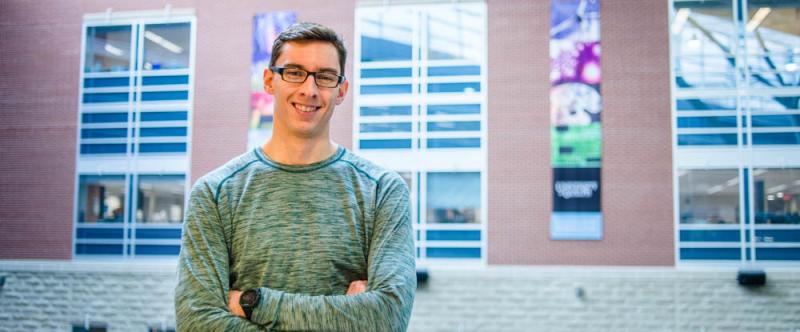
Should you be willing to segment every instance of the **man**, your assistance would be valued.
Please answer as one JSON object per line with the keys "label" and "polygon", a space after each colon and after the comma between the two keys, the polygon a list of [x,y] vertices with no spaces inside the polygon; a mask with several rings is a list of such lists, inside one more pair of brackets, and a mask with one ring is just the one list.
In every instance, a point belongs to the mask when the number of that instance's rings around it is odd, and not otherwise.
{"label": "man", "polygon": [[261,147],[240,156],[199,179],[192,189],[183,230],[183,241],[179,262],[179,279],[175,294],[177,329],[183,331],[251,331],[274,330],[349,331],[401,331],[406,329],[411,311],[416,283],[407,186],[398,174],[384,170],[330,141],[329,122],[335,107],[343,101],[349,85],[344,76],[346,49],[336,32],[317,24],[298,23],[279,35],[273,46],[270,67],[264,74],[265,91],[275,96],[273,136]]}

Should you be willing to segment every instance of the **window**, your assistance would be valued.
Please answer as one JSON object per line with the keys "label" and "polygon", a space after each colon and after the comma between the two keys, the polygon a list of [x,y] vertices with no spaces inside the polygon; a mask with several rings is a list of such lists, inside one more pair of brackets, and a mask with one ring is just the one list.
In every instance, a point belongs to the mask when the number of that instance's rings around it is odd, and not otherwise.
{"label": "window", "polygon": [[795,197],[800,159],[800,19],[797,15],[800,4],[795,2],[729,1],[673,1],[671,5],[671,41],[675,145],[675,159],[678,214],[675,219],[678,230],[679,263],[695,261],[712,262],[760,263],[800,261],[800,237]]}
{"label": "window", "polygon": [[193,63],[195,18],[193,11],[176,9],[168,13],[157,11],[115,16],[121,18],[109,20],[106,14],[87,14],[84,18],[84,61],[81,65],[81,102],[79,106],[79,148],[77,152],[77,193],[75,213],[75,256],[133,257],[140,256],[176,255],[180,247],[180,230],[187,190],[186,177],[189,167],[188,154],[192,108]]}
{"label": "window", "polygon": [[354,145],[359,153],[380,164],[400,172],[411,189],[411,202],[415,233],[418,263],[485,262],[485,235],[486,211],[485,206],[486,188],[483,184],[486,167],[485,149],[486,115],[486,4],[473,2],[407,5],[361,6],[356,10],[357,60],[354,82],[355,90]]}
{"label": "window", "polygon": [[154,175],[143,175],[139,177],[138,195],[137,220],[142,223],[169,223],[176,224],[182,222],[184,196],[185,180],[183,175],[164,176]]}
{"label": "window", "polygon": [[83,223],[122,223],[125,211],[125,176],[96,176],[84,175],[79,177],[79,211],[78,222]]}
{"label": "window", "polygon": [[480,173],[471,172],[469,173],[432,173],[428,173],[427,180],[427,222],[432,223],[480,223],[480,197],[481,193],[480,184]]}
{"label": "window", "polygon": [[680,223],[685,224],[736,224],[740,223],[739,208],[739,179],[737,170],[686,170],[679,172],[680,204]]}

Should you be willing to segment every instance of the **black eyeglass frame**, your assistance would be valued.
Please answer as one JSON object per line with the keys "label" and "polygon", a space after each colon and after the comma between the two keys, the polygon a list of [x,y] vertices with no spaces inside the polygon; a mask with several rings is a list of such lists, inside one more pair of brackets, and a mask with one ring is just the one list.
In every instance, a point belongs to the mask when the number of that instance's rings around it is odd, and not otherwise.
{"label": "black eyeglass frame", "polygon": [[[287,82],[292,83],[303,83],[307,80],[309,76],[314,76],[314,82],[318,87],[325,88],[335,88],[337,87],[346,80],[346,76],[325,72],[321,74],[335,75],[337,78],[337,82],[335,86],[328,87],[319,85],[317,78],[317,74],[320,74],[321,72],[313,72],[305,70],[300,68],[292,67],[283,67],[271,66],[270,70],[280,75],[281,79]],[[286,69],[291,69],[301,71],[306,73],[305,77],[302,81],[294,82],[285,79],[283,74]]]}

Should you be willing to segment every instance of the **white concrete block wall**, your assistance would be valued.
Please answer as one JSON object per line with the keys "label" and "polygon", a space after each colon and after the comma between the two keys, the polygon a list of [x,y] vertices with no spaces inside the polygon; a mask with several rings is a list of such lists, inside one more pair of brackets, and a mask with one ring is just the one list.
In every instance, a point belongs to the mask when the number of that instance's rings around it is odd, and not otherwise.
{"label": "white concrete block wall", "polygon": [[[410,331],[800,331],[800,270],[767,270],[768,285],[757,288],[748,288],[737,285],[735,268],[710,270],[636,267],[490,267],[478,269],[431,269],[428,286],[418,289],[410,327]],[[583,299],[576,295],[578,287],[584,290]]]}
{"label": "white concrete block wall", "polygon": [[[767,269],[768,285],[758,288],[747,288],[737,285],[735,268],[713,270],[637,267],[496,267],[483,268],[431,268],[428,284],[418,289],[409,331],[710,331],[800,331],[800,269]],[[46,262],[38,261],[0,261],[0,276],[6,276],[5,286],[0,291],[0,331],[42,330],[47,331],[69,331],[72,323],[82,323],[89,313],[89,321],[106,323],[109,331],[146,331],[147,327],[165,323],[167,327],[174,327],[173,291],[176,278],[174,262],[146,263]],[[576,295],[578,287],[585,291],[582,299]]]}
{"label": "white concrete block wall", "polygon": [[174,310],[173,301],[176,276],[175,262],[143,263],[60,262],[26,261],[0,261],[0,276],[6,276],[5,284],[0,293],[0,331],[71,331],[72,324],[83,324],[87,318],[90,322],[105,323],[109,331],[147,331],[148,327],[165,325],[174,328]]}

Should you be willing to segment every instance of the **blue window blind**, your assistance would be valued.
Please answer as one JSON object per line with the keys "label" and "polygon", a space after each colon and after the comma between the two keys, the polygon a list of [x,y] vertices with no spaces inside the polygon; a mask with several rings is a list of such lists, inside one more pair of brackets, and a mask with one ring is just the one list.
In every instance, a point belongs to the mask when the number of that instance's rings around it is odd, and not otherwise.
{"label": "blue window blind", "polygon": [[129,77],[115,77],[113,78],[88,78],[84,79],[84,88],[107,87],[113,87],[128,86],[130,81]]}
{"label": "blue window blind", "polygon": [[377,94],[410,94],[412,91],[412,84],[389,84],[387,85],[363,85],[360,92],[362,95]]}
{"label": "blue window blind", "polygon": [[480,241],[480,231],[476,230],[427,230],[426,233],[426,239],[430,241]]}
{"label": "blue window blind", "polygon": [[177,111],[173,112],[172,111],[168,112],[147,112],[141,113],[141,121],[182,121],[188,119],[188,112],[184,111]]}
{"label": "blue window blind", "polygon": [[155,92],[142,92],[142,101],[152,101],[175,100],[188,100],[188,91],[157,91]]}
{"label": "blue window blind", "polygon": [[122,244],[82,244],[78,243],[76,246],[76,254],[95,255],[123,255],[123,248]]}
{"label": "blue window blind", "polygon": [[187,127],[159,127],[157,128],[140,128],[140,133],[142,137],[168,136],[187,136]]}
{"label": "blue window blind", "polygon": [[473,259],[481,257],[481,252],[480,248],[426,248],[426,254],[428,258],[460,258]]}
{"label": "blue window blind", "polygon": [[678,145],[684,146],[687,145],[737,145],[736,134],[679,134],[678,137]]}
{"label": "blue window blind", "polygon": [[449,93],[472,92],[480,92],[480,83],[429,83],[428,86],[428,93]]}
{"label": "blue window blind", "polygon": [[[681,117],[677,118],[677,122],[678,128],[711,128],[736,127],[737,125],[736,116],[717,116],[715,117]],[[745,121],[741,122],[744,126]]]}
{"label": "blue window blind", "polygon": [[127,122],[128,117],[128,113],[85,113],[81,115],[81,119],[83,123],[96,123],[119,122]]}
{"label": "blue window blind", "polygon": [[402,122],[400,123],[364,123],[360,124],[360,132],[364,133],[375,132],[410,132],[412,129],[410,122]]}
{"label": "blue window blind", "polygon": [[680,241],[693,242],[736,242],[740,241],[740,230],[680,230]]}
{"label": "blue window blind", "polygon": [[427,147],[430,148],[480,148],[480,138],[432,138],[427,140]]}
{"label": "blue window blind", "polygon": [[800,144],[800,132],[793,132],[791,133],[753,133],[752,136],[754,145],[795,145]]}
{"label": "blue window blind", "polygon": [[138,255],[178,255],[180,251],[180,245],[135,245],[135,253]]}
{"label": "blue window blind", "polygon": [[81,138],[115,138],[126,137],[128,132],[127,128],[105,128],[101,129],[81,129]]}
{"label": "blue window blind", "polygon": [[361,107],[360,110],[360,116],[383,116],[392,115],[396,116],[403,115],[411,115],[411,106],[405,105],[407,106],[383,106]]}
{"label": "blue window blind", "polygon": [[480,66],[475,65],[473,66],[452,66],[432,67],[428,68],[428,76],[449,76],[472,75],[480,75]]}
{"label": "blue window blind", "polygon": [[412,77],[412,72],[411,68],[380,68],[376,69],[361,69],[361,78],[369,78],[392,77]]}
{"label": "blue window blind", "polygon": [[80,144],[80,154],[107,154],[122,153],[126,153],[126,144]]}
{"label": "blue window blind", "polygon": [[481,109],[480,104],[460,104],[458,105],[428,105],[427,110],[428,115],[446,114],[480,114]]}
{"label": "blue window blind", "polygon": [[186,143],[141,143],[139,149],[139,151],[143,153],[149,153],[172,152],[186,152]]}
{"label": "blue window blind", "polygon": [[449,122],[428,122],[427,127],[428,131],[479,131],[481,125],[480,121],[451,121]]}
{"label": "blue window blind", "polygon": [[124,102],[128,101],[129,95],[126,91],[125,93],[83,93],[83,103],[97,103],[120,102]]}
{"label": "blue window blind", "polygon": [[406,149],[411,148],[411,139],[383,139],[379,140],[359,140],[359,148],[364,149]]}
{"label": "blue window blind", "polygon": [[189,75],[178,75],[176,76],[148,76],[142,78],[142,85],[161,85],[184,84],[188,84],[189,80]]}
{"label": "blue window blind", "polygon": [[680,248],[680,259],[691,260],[739,260],[741,256],[739,248]]}

